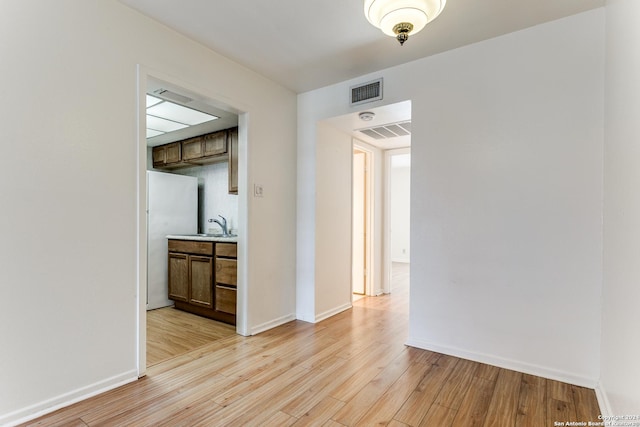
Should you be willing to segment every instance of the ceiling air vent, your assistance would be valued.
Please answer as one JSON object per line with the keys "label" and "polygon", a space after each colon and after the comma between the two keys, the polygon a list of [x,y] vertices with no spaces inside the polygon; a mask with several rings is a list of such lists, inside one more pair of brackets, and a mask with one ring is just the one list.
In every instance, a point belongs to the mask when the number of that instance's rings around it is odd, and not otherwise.
{"label": "ceiling air vent", "polygon": [[401,136],[411,135],[411,121],[402,122],[389,124],[368,128],[363,129],[359,129],[358,131],[374,139],[378,140],[398,137]]}
{"label": "ceiling air vent", "polygon": [[186,104],[194,100],[193,99],[171,91],[161,88],[152,92],[164,99],[168,100],[175,101],[182,104]]}
{"label": "ceiling air vent", "polygon": [[350,99],[350,105],[357,105],[383,99],[382,84],[382,78],[360,85],[350,87],[351,94]]}

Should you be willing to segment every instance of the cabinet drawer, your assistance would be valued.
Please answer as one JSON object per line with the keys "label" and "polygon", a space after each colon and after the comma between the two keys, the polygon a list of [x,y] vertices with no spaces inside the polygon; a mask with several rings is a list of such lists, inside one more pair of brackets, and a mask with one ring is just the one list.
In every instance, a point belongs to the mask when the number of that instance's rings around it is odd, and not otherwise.
{"label": "cabinet drawer", "polygon": [[194,254],[207,255],[213,256],[213,242],[198,241],[176,240],[170,239],[168,242],[168,250],[171,252],[177,252]]}
{"label": "cabinet drawer", "polygon": [[216,258],[216,264],[215,281],[222,284],[236,286],[237,284],[237,260],[233,259],[226,259]]}
{"label": "cabinet drawer", "polygon": [[216,243],[216,255],[220,257],[237,258],[237,244],[233,243]]}
{"label": "cabinet drawer", "polygon": [[229,287],[217,285],[215,292],[215,310],[231,314],[236,314],[236,289]]}

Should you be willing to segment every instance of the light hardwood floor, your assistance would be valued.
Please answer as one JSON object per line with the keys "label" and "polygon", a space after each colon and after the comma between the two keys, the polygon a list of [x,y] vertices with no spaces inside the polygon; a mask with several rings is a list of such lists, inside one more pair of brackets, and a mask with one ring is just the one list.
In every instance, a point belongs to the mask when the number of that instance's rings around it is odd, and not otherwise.
{"label": "light hardwood floor", "polygon": [[[360,299],[351,309],[316,324],[294,321],[253,337],[229,336],[191,350],[150,367],[145,378],[45,416],[25,425],[52,426],[349,426],[362,425],[417,426],[553,426],[555,421],[597,421],[599,410],[592,390],[406,346],[408,286],[396,284],[392,295]],[[399,265],[394,272],[398,275],[406,274]]]}
{"label": "light hardwood floor", "polygon": [[182,311],[169,307],[147,311],[147,368],[176,356],[181,355],[217,340],[235,335],[235,326],[230,325]]}

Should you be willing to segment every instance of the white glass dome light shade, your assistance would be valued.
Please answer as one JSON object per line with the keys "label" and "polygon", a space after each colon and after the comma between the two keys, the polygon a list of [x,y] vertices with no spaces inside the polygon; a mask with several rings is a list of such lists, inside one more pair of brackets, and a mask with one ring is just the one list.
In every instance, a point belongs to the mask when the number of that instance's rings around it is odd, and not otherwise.
{"label": "white glass dome light shade", "polygon": [[408,34],[415,34],[424,28],[426,24],[436,18],[445,7],[446,0],[364,0],[364,12],[367,19],[371,24],[379,28],[386,34],[395,37],[396,34],[393,30],[394,26],[400,23],[407,22],[413,24],[413,30]]}

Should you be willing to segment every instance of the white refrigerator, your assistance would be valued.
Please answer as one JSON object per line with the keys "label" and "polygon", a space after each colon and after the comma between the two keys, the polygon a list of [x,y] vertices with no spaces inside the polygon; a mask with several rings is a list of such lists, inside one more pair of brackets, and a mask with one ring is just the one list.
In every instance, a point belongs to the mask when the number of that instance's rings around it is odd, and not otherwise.
{"label": "white refrigerator", "polygon": [[194,177],[151,171],[147,171],[147,310],[174,305],[172,301],[168,299],[168,248],[166,236],[170,234],[197,234],[198,200],[198,179]]}

